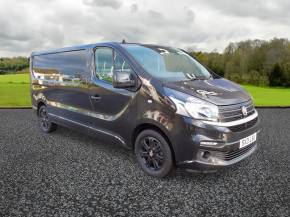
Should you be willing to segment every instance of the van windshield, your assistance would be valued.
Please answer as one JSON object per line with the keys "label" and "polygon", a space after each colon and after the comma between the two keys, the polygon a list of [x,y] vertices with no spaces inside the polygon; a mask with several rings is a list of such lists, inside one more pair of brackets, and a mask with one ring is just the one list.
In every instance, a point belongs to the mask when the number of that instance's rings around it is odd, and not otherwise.
{"label": "van windshield", "polygon": [[146,71],[158,79],[165,81],[179,81],[201,79],[209,79],[211,76],[210,72],[203,66],[193,58],[181,50],[167,47],[152,46],[131,44],[121,44],[136,60],[140,64],[141,64]]}

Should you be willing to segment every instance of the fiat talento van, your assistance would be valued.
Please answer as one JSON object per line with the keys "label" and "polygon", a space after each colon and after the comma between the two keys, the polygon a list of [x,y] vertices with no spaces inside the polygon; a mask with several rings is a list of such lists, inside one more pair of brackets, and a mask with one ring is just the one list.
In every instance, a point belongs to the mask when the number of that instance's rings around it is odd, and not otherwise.
{"label": "fiat talento van", "polygon": [[238,85],[217,75],[205,67],[183,50],[165,46],[130,43],[124,43],[108,42],[60,49],[41,52],[32,52],[30,60],[31,82],[31,93],[33,108],[37,113],[40,127],[46,134],[56,130],[57,125],[69,127],[93,136],[106,144],[113,143],[135,151],[137,161],[145,172],[151,176],[164,177],[175,167],[182,167],[189,170],[209,172],[232,165],[246,158],[257,149],[257,134],[259,130],[258,114],[254,107],[252,99],[249,94]]}

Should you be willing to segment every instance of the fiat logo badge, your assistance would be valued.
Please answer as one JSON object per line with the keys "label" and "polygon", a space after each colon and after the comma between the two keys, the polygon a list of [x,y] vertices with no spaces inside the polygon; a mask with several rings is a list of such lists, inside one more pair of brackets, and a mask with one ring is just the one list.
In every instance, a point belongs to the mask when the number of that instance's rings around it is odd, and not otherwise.
{"label": "fiat logo badge", "polygon": [[243,115],[246,116],[247,116],[248,112],[247,113],[247,109],[244,105],[241,109]]}

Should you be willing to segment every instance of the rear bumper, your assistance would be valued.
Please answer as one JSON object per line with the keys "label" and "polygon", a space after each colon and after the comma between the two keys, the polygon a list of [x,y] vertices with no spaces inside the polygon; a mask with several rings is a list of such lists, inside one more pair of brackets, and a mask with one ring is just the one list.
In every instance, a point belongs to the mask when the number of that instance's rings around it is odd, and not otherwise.
{"label": "rear bumper", "polygon": [[[251,124],[250,127],[239,130],[235,128],[236,126],[229,127],[223,126],[216,126],[205,123],[201,121],[192,120],[184,117],[190,137],[189,142],[192,143],[192,152],[193,154],[191,158],[177,162],[177,166],[187,169],[198,171],[214,171],[226,167],[230,166],[239,162],[245,159],[255,152],[257,148],[257,140],[254,142],[240,149],[240,140],[249,136],[255,133],[259,134],[259,120],[257,116],[254,124]],[[235,132],[232,130],[236,130]]]}

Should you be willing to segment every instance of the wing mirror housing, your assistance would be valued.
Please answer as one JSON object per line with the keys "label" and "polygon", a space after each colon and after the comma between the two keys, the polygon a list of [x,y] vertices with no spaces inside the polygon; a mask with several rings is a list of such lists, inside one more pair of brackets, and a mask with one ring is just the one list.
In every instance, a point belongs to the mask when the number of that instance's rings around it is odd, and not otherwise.
{"label": "wing mirror housing", "polygon": [[113,87],[116,88],[131,88],[136,86],[136,79],[131,70],[125,71],[126,70],[120,71],[122,70],[115,70],[113,74]]}

